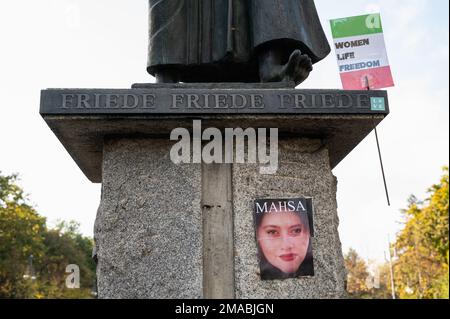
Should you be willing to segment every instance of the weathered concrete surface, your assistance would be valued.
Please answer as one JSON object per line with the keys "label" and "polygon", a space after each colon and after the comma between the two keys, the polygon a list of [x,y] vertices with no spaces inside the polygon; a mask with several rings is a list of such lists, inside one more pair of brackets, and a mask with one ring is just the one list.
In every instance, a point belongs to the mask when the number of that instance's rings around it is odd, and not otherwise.
{"label": "weathered concrete surface", "polygon": [[[233,165],[233,182],[235,262],[235,270],[236,298],[338,298],[345,297],[345,281],[346,275],[338,231],[338,223],[336,193],[337,182],[331,171],[328,152],[321,140],[303,139],[284,139],[279,142],[280,167],[276,175],[259,175],[259,165]],[[259,275],[259,268],[253,218],[253,201],[258,198],[296,198],[298,197],[312,197],[314,206],[314,228],[315,236],[312,241],[314,260],[315,276],[281,281],[261,281]]]}
{"label": "weathered concrete surface", "polygon": [[203,298],[202,275],[202,221],[201,198],[201,165],[176,165],[171,162],[169,155],[171,144],[166,140],[132,138],[134,139],[107,139],[104,144],[102,197],[95,225],[95,238],[98,261],[97,269],[99,298]]}
{"label": "weathered concrete surface", "polygon": [[[164,139],[131,138],[110,138],[105,141],[104,148],[102,199],[95,226],[95,235],[98,263],[98,290],[100,298],[322,298],[339,298],[345,296],[345,272],[340,242],[337,230],[338,224],[336,197],[336,180],[331,171],[327,149],[321,139],[283,138],[279,144],[280,167],[276,175],[259,175],[260,164],[210,165],[190,164],[176,165],[171,162],[169,156],[171,143]],[[257,198],[286,198],[314,197],[314,223],[315,237],[313,241],[315,276],[281,281],[260,281],[253,217],[253,201]]]}

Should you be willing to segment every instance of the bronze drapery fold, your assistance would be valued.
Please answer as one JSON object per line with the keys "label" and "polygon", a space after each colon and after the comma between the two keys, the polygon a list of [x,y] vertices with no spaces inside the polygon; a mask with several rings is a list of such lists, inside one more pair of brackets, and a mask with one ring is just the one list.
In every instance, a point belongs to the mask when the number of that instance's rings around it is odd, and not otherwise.
{"label": "bronze drapery fold", "polygon": [[308,54],[314,63],[318,62],[331,51],[320,23],[313,0],[150,0],[150,36],[148,70],[153,75],[161,68],[175,68],[180,75],[180,80],[184,82],[259,82],[257,54],[259,49],[271,45],[285,50],[287,57],[294,49],[299,49],[304,53]]}

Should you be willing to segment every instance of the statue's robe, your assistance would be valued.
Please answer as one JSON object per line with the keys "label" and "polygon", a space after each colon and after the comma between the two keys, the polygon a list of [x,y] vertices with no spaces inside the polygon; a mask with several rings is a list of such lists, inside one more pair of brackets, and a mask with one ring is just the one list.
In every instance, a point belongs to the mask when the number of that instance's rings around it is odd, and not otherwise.
{"label": "statue's robe", "polygon": [[153,75],[160,69],[169,67],[178,69],[181,82],[259,82],[259,76],[257,56],[259,50],[272,46],[282,50],[286,61],[293,50],[299,49],[310,57],[315,64],[329,54],[330,48],[321,26],[313,0],[150,0],[150,33],[148,71]]}

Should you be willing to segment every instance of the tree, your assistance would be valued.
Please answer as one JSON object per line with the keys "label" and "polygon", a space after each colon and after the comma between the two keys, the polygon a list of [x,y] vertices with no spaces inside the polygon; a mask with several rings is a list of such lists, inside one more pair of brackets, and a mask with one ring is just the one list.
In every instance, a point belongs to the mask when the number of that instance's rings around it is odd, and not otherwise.
{"label": "tree", "polygon": [[[89,297],[95,281],[95,264],[92,260],[91,256],[93,245],[92,239],[82,236],[79,232],[79,224],[74,222],[59,222],[55,229],[48,230],[44,237],[45,253],[39,266],[40,280],[42,285],[39,293],[47,298],[84,298]],[[65,281],[67,274],[64,272],[67,265],[76,264],[80,270],[80,289],[68,289],[65,285]]]}
{"label": "tree", "polygon": [[18,175],[4,176],[0,175],[0,298],[24,298],[29,297],[32,291],[32,285],[23,280],[23,276],[26,271],[30,254],[36,259],[42,258],[44,254],[45,218],[41,217],[37,213],[27,202],[22,190],[15,183]]}
{"label": "tree", "polygon": [[344,258],[346,268],[348,273],[347,280],[347,291],[351,297],[356,298],[360,298],[367,293],[368,293],[369,289],[366,284],[366,281],[369,275],[366,263],[357,253],[354,249],[350,248],[348,252]]}
{"label": "tree", "polygon": [[[78,224],[74,222],[61,222],[53,229],[47,229],[45,218],[39,215],[29,203],[21,188],[17,184],[17,175],[5,176],[0,175],[0,298],[91,298],[91,290],[95,280],[95,264],[91,257],[93,243],[92,239],[81,235],[78,229]],[[65,285],[66,274],[65,269],[68,264],[77,264],[80,269],[80,283],[81,289],[68,289]],[[25,274],[30,275],[32,271],[35,278],[24,278]]]}
{"label": "tree", "polygon": [[408,208],[403,211],[405,227],[398,235],[395,245],[398,257],[395,263],[395,281],[399,297],[404,298],[449,298],[449,193],[449,181],[448,168],[444,168],[444,173],[439,184],[434,185],[427,191],[430,195],[423,203],[413,196],[409,200]]}

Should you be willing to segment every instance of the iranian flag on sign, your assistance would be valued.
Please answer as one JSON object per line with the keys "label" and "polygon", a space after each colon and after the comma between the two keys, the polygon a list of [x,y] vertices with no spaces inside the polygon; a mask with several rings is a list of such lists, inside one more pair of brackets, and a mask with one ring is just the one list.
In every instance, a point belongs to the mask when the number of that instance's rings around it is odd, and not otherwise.
{"label": "iranian flag on sign", "polygon": [[350,90],[378,89],[395,86],[387,56],[380,14],[371,14],[345,18],[335,19],[330,21],[339,70],[344,90]]}

